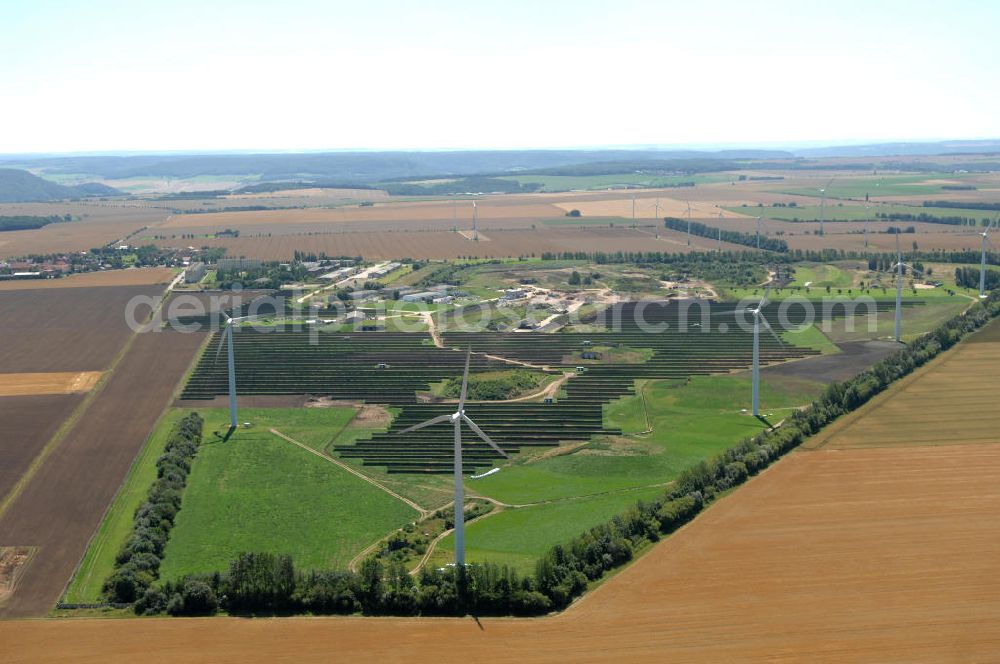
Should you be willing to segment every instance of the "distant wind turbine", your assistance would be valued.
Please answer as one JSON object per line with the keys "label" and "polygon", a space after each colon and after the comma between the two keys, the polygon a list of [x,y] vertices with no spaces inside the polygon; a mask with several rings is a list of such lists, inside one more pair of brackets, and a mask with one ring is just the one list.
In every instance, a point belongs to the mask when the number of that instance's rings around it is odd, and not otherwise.
{"label": "distant wind turbine", "polygon": [[899,245],[899,233],[897,229],[896,237],[897,261],[891,269],[896,271],[896,298],[895,305],[894,338],[897,343],[901,343],[901,306],[903,278],[907,267],[916,274],[921,274],[921,272],[909,264],[903,262]]}
{"label": "distant wind turbine", "polygon": [[783,343],[763,315],[763,308],[767,303],[771,286],[769,282],[765,288],[765,293],[756,307],[749,307],[744,310],[734,310],[729,314],[738,315],[743,311],[751,313],[754,318],[752,366],[752,414],[756,417],[760,416],[759,400],[760,386],[760,328],[762,324],[779,343]]}
{"label": "distant wind turbine", "polygon": [[687,227],[687,245],[691,247],[691,210],[690,201],[687,201],[687,218],[688,222]]}
{"label": "distant wind turbine", "polygon": [[833,182],[836,176],[834,176],[828,181],[824,187],[819,189],[821,196],[821,207],[820,230],[820,234],[822,237],[825,233],[824,229],[825,217],[825,202],[827,194],[827,190],[832,182]]}
{"label": "distant wind turbine", "polygon": [[981,255],[980,278],[979,289],[979,296],[981,299],[986,297],[985,287],[986,285],[986,260],[987,246],[993,247],[988,236],[990,231],[995,229],[997,221],[997,217],[991,222],[983,232],[978,234],[982,236]]}
{"label": "distant wind turbine", "polygon": [[465,365],[458,408],[454,413],[441,415],[406,429],[399,434],[403,435],[430,426],[447,422],[452,422],[454,433],[454,505],[455,559],[456,567],[465,567],[464,529],[464,497],[462,453],[461,426],[463,422],[479,437],[505,458],[509,458],[508,454],[493,441],[465,414],[464,408],[467,394],[471,349],[467,349]]}
{"label": "distant wind turbine", "polygon": [[475,200],[473,200],[473,240],[478,242],[478,215],[477,204]]}

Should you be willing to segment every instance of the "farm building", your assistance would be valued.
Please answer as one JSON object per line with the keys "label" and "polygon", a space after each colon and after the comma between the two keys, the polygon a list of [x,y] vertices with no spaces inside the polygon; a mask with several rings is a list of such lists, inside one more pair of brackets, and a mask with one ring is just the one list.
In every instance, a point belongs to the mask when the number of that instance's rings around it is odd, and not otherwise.
{"label": "farm building", "polygon": [[185,269],[185,283],[195,283],[201,280],[205,275],[206,270],[204,262],[193,262]]}
{"label": "farm building", "polygon": [[334,281],[342,279],[351,275],[358,271],[353,267],[343,267],[319,276],[318,279],[323,280],[329,280]]}
{"label": "farm building", "polygon": [[261,259],[253,258],[220,258],[217,262],[217,269],[225,271],[238,270],[247,270],[260,268],[262,264]]}
{"label": "farm building", "polygon": [[425,292],[412,293],[403,295],[400,299],[406,302],[431,302],[439,298],[446,297],[447,293],[443,291],[423,291]]}

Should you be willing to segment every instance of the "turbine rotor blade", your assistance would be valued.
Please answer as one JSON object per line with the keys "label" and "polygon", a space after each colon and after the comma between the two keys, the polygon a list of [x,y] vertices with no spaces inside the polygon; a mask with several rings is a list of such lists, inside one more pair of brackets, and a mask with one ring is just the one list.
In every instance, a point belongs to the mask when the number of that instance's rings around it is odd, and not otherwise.
{"label": "turbine rotor blade", "polygon": [[467,416],[462,412],[461,418],[479,437],[505,458],[509,458],[509,455],[501,448]]}
{"label": "turbine rotor blade", "polygon": [[412,426],[400,432],[400,435],[405,434],[437,424],[450,421],[452,416],[449,414],[444,414],[418,424]]}
{"label": "turbine rotor blade", "polygon": [[466,402],[471,352],[471,345],[467,350],[466,359],[463,376],[459,405],[458,409],[460,413],[464,408],[465,402]]}
{"label": "turbine rotor blade", "polygon": [[231,326],[227,324],[220,336],[220,339],[215,356],[215,360],[217,361],[221,352],[226,340],[226,335],[231,334]]}
{"label": "turbine rotor blade", "polygon": [[767,302],[771,286],[769,282],[765,288],[765,291],[761,300],[757,308],[758,312]]}
{"label": "turbine rotor blade", "polygon": [[784,345],[783,341],[780,338],[767,320],[763,315],[758,313],[760,320],[763,325],[770,333],[776,340],[780,345]]}

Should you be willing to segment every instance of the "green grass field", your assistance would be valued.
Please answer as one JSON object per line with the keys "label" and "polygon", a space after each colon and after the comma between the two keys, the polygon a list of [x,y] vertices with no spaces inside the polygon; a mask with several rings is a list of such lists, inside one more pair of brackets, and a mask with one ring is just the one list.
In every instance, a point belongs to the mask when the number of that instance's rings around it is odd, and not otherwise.
{"label": "green grass field", "polygon": [[223,409],[199,410],[206,419],[206,438],[194,463],[184,500],[164,556],[161,572],[162,579],[174,579],[186,574],[226,569],[230,559],[241,551],[263,551],[291,554],[301,568],[344,568],[351,558],[372,542],[417,517],[412,508],[340,468],[268,432],[271,426],[310,446],[321,446],[347,423],[353,412],[350,408],[309,409],[242,409],[240,418],[254,423],[253,429],[238,429],[228,441],[223,441],[212,434],[225,428],[227,412]]}
{"label": "green grass field", "polygon": [[[980,220],[992,217],[989,211],[961,208],[925,207],[917,205],[887,204],[872,203],[867,210],[862,203],[843,203],[828,200],[824,210],[818,205],[798,205],[794,207],[750,206],[734,206],[724,207],[728,211],[753,217],[760,215],[766,219],[789,221],[818,221],[821,217],[828,221],[890,221],[876,218],[876,214],[907,214],[918,215],[922,213],[938,217],[951,217],[955,216],[968,217]],[[915,222],[909,221],[891,221],[895,225],[907,225]],[[941,225],[944,230],[951,227],[947,225]]]}
{"label": "green grass field", "polygon": [[[489,561],[513,566],[522,574],[534,573],[536,560],[552,545],[568,541],[586,530],[626,510],[640,500],[649,500],[664,492],[662,488],[654,487],[580,499],[572,499],[517,509],[508,509],[469,524],[466,529],[466,555],[469,562]],[[454,537],[450,534],[440,541],[429,561],[430,566],[440,567],[454,561]]]}
{"label": "green grass field", "polygon": [[731,175],[720,173],[697,175],[667,176],[658,176],[634,173],[605,175],[581,176],[539,175],[520,175],[502,176],[498,178],[524,183],[542,183],[544,191],[566,191],[580,189],[603,189],[628,186],[650,188],[675,186],[679,183],[693,182],[699,184],[718,182],[726,182],[733,179]]}
{"label": "green grass field", "polygon": [[[605,406],[605,421],[608,426],[621,428],[625,436],[606,440],[595,440],[566,454],[537,457],[523,456],[500,472],[480,480],[471,480],[466,483],[469,490],[509,504],[526,504],[549,500],[601,494],[606,492],[667,483],[688,467],[725,449],[744,437],[762,431],[764,424],[740,411],[749,407],[751,387],[748,373],[713,376],[697,376],[688,381],[649,381],[642,384],[642,394],[622,398]],[[779,383],[762,383],[762,406],[771,409],[789,408],[808,403],[822,387],[817,383],[790,379]],[[639,433],[647,429],[647,417],[653,431],[644,435]]]}
{"label": "green grass field", "polygon": [[784,193],[808,196],[819,196],[818,188],[822,187],[826,189],[828,199],[847,198],[863,198],[867,194],[873,197],[880,196],[899,196],[932,194],[944,191],[939,183],[931,183],[927,181],[940,179],[961,181],[963,176],[951,173],[922,173],[917,174],[882,176],[834,178],[830,183],[820,183],[814,188],[800,188],[780,190],[776,193]]}

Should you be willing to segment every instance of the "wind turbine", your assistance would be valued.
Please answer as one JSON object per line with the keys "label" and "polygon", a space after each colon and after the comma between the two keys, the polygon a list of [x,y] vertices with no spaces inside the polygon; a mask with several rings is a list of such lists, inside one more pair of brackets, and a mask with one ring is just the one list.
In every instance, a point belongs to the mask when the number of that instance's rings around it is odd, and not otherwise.
{"label": "wind turbine", "polygon": [[478,242],[478,231],[477,227],[478,223],[478,215],[477,204],[475,200],[472,201],[473,207],[473,240]]}
{"label": "wind turbine", "polygon": [[899,233],[897,228],[896,238],[897,262],[890,268],[896,271],[896,294],[895,309],[894,336],[897,343],[901,343],[901,310],[902,288],[903,279],[905,268],[908,268],[918,275],[921,272],[911,265],[903,262],[901,256],[901,252],[899,246]]}
{"label": "wind turbine", "polygon": [[[771,286],[769,282],[765,288],[765,293],[756,307],[749,307],[742,311],[751,313],[754,318],[752,366],[752,413],[755,418],[760,416],[759,400],[760,384],[760,328],[762,324],[781,345],[781,340],[767,321],[763,314],[763,308],[767,303]],[[728,313],[734,315],[740,314],[741,310],[734,310]]]}
{"label": "wind turbine", "polygon": [[232,330],[234,325],[245,321],[258,319],[260,316],[227,317],[215,357],[217,361],[224,342],[227,346],[228,368],[228,394],[230,414],[230,426],[233,430],[238,427],[236,385],[233,334]]}
{"label": "wind turbine", "polygon": [[868,237],[870,216],[869,211],[869,205],[866,201],[865,208],[864,233],[864,239],[865,253],[868,254],[869,245],[869,241]]}
{"label": "wind turbine", "polygon": [[637,228],[636,213],[636,197],[634,193],[631,200],[632,206],[632,228],[635,229]]}
{"label": "wind turbine", "polygon": [[688,222],[687,227],[687,245],[691,247],[691,210],[690,201],[687,201],[687,218]]}
{"label": "wind turbine", "polygon": [[780,344],[781,340],[764,317],[762,311],[763,307],[767,302],[770,289],[770,283],[765,287],[765,293],[756,308],[748,309],[754,317],[753,355],[752,366],[752,413],[754,417],[759,417],[760,349],[759,335],[761,322]]}
{"label": "wind turbine", "polygon": [[821,193],[821,204],[820,233],[821,237],[825,234],[824,230],[825,214],[825,202],[828,188],[834,180],[836,176],[834,176],[828,181],[824,187],[819,189],[819,193]]}
{"label": "wind turbine", "polygon": [[982,238],[979,295],[981,299],[986,297],[985,288],[986,266],[986,254],[988,245],[992,247],[992,244],[989,240],[988,233],[996,227],[997,217],[993,221],[982,233],[978,233]]}
{"label": "wind turbine", "polygon": [[454,431],[454,505],[455,559],[456,567],[465,567],[464,533],[464,498],[462,454],[461,426],[463,422],[484,441],[505,458],[509,458],[508,454],[493,441],[465,414],[464,408],[467,394],[471,349],[467,351],[458,409],[453,414],[444,414],[405,429],[400,435],[406,434],[430,426],[446,422],[452,422]]}

